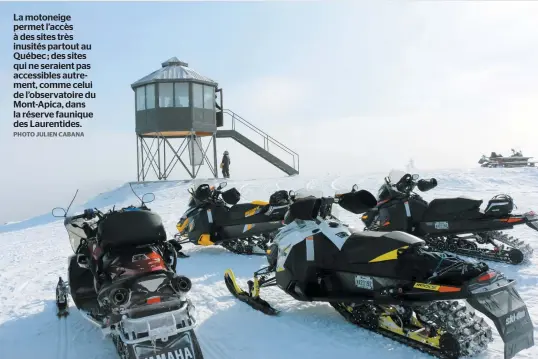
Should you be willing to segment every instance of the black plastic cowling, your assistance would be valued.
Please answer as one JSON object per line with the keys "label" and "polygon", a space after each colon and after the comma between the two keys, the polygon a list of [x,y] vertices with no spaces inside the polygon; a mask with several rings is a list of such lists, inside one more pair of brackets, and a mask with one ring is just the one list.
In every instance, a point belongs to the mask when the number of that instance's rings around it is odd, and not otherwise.
{"label": "black plastic cowling", "polygon": [[426,192],[436,187],[437,185],[437,180],[434,178],[428,179],[430,180],[420,179],[417,183],[417,188],[422,192]]}
{"label": "black plastic cowling", "polygon": [[351,192],[340,195],[339,198],[338,203],[342,208],[355,214],[360,214],[369,210],[370,209],[376,207],[377,201],[374,195],[368,191],[364,190],[358,190],[360,191]]}
{"label": "black plastic cowling", "polygon": [[236,204],[240,201],[241,197],[240,192],[234,187],[226,191],[221,193],[222,198],[226,203],[230,205],[234,205]]}

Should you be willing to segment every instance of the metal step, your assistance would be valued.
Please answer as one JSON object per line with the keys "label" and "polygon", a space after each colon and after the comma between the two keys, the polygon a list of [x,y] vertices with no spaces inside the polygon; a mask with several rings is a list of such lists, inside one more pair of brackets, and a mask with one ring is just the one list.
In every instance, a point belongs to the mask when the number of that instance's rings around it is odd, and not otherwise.
{"label": "metal step", "polygon": [[270,163],[284,172],[288,175],[296,175],[299,173],[298,170],[281,160],[274,155],[246,137],[237,131],[235,130],[219,130],[215,133],[217,138],[231,138],[235,140]]}

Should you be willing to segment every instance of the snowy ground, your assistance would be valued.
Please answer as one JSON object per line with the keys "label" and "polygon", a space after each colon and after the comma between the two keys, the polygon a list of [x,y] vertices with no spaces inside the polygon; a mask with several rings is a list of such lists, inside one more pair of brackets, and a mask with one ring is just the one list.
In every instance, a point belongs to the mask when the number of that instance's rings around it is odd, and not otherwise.
{"label": "snowy ground", "polygon": [[[349,324],[328,305],[320,303],[298,303],[274,287],[265,291],[265,298],[283,312],[280,317],[268,317],[235,300],[226,289],[222,279],[225,269],[232,268],[243,285],[254,271],[265,263],[263,258],[234,255],[221,248],[188,247],[186,251],[192,257],[179,261],[177,271],[192,278],[193,284],[190,296],[197,308],[199,325],[196,330],[206,359],[264,359],[301,357],[310,359],[343,358],[366,358],[377,357],[387,359],[432,358],[427,355]],[[68,255],[72,252],[62,223],[48,214],[24,221],[0,227],[0,359],[117,359],[112,343],[103,339],[100,331],[84,320],[73,307],[67,320],[58,320],[54,313],[54,292],[59,274],[65,277]],[[425,195],[425,199],[463,195],[487,200],[498,193],[512,194],[519,211],[538,209],[538,169],[479,169],[465,171],[439,171],[435,173],[421,173],[425,176],[436,176],[439,186]],[[386,173],[344,177],[322,177],[314,179],[301,177],[246,181],[230,181],[227,186],[239,189],[245,201],[254,199],[267,200],[269,195],[277,189],[293,189],[306,188],[322,190],[326,196],[348,189],[355,183],[375,194]],[[529,308],[534,322],[538,324],[538,269],[532,269],[538,262],[538,233],[525,226],[514,229],[511,233],[529,242],[536,249],[532,263],[518,267],[496,263],[488,263],[517,281],[517,288]],[[161,215],[170,236],[175,233],[175,224],[186,207],[188,182],[169,182],[134,186],[138,193],[153,191],[157,197],[150,207]],[[114,191],[100,195],[86,205],[100,208],[115,204],[119,206],[138,203],[127,185]],[[488,351],[478,358],[503,358],[502,340],[497,334]],[[359,217],[335,208],[334,213],[344,221],[361,229]],[[538,358],[538,345],[519,354],[516,358]],[[71,198],[58,199],[58,206],[66,206]]]}

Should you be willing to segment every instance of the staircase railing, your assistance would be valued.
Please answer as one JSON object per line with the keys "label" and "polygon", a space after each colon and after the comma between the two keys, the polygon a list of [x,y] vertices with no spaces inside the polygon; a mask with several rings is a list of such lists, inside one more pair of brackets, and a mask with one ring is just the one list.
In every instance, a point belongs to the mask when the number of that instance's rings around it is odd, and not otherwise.
{"label": "staircase railing", "polygon": [[231,122],[232,130],[236,130],[236,124],[239,123],[245,126],[259,135],[263,138],[263,149],[271,153],[269,143],[277,147],[292,157],[292,167],[299,173],[299,154],[289,148],[277,140],[272,137],[234,112],[228,109],[224,109],[223,113],[231,117],[232,121]]}

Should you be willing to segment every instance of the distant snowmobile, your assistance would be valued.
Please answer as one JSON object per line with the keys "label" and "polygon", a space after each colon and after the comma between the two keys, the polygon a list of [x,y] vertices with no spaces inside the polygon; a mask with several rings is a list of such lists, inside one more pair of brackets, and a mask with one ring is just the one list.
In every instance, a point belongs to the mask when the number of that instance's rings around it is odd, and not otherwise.
{"label": "distant snowmobile", "polygon": [[[497,195],[490,200],[484,212],[479,211],[483,201],[466,198],[449,198],[435,199],[429,203],[412,191],[417,187],[423,193],[437,186],[437,179],[418,179],[419,175],[411,175],[401,171],[393,170],[385,180],[379,191],[379,202],[375,208],[365,213],[362,218],[366,230],[375,231],[403,231],[423,238],[429,246],[441,251],[447,251],[476,258],[513,264],[520,264],[532,255],[533,249],[522,241],[500,232],[511,229],[516,225],[525,224],[534,230],[538,230],[538,217],[533,211],[522,214],[511,214],[514,207],[512,197],[505,195]],[[491,244],[493,248],[480,247],[476,244]]]}
{"label": "distant snowmobile", "polygon": [[74,254],[68,258],[68,283],[60,277],[56,290],[58,316],[67,316],[69,293],[83,317],[99,327],[105,335],[110,335],[121,359],[181,358],[204,359],[194,331],[196,321],[193,315],[194,307],[186,296],[191,287],[190,279],[175,273],[177,257],[174,247],[166,241],[166,233],[160,217],[144,204],[153,200],[151,193],[143,196],[140,208],[132,206],[103,213],[96,209],[86,209],[82,215],[67,216],[69,209],[55,208],[52,213],[56,217],[65,217],[64,222]]}
{"label": "distant snowmobile", "polygon": [[489,158],[484,155],[482,155],[481,159],[477,162],[483,167],[493,168],[502,167],[506,168],[521,167],[535,167],[537,161],[528,161],[534,157],[529,157],[523,156],[521,151],[516,151],[512,148],[512,155],[508,157],[503,157],[500,153],[492,152]]}
{"label": "distant snowmobile", "polygon": [[476,309],[492,320],[505,344],[505,359],[511,358],[521,351],[534,346],[533,325],[526,306],[514,288],[515,283],[499,272],[489,269],[486,263],[470,263],[455,257],[432,251],[423,240],[403,232],[350,232],[348,227],[330,214],[333,203],[338,203],[342,208],[358,214],[375,205],[375,197],[367,191],[356,191],[333,198],[314,197],[296,198],[286,216],[286,224],[275,238],[268,257],[269,265],[255,272],[253,280],[248,282],[248,292],[240,288],[232,270],[228,269],[223,276],[227,287],[234,296],[257,310],[269,315],[278,315],[278,311],[260,297],[260,287],[277,286],[296,300],[329,302],[347,321],[436,356],[452,359],[481,353],[493,339],[491,327],[472,310],[456,300],[465,299]]}
{"label": "distant snowmobile", "polygon": [[269,202],[259,201],[254,201],[250,203],[238,203],[240,199],[240,193],[234,188],[221,192],[227,183],[223,182],[216,188],[203,183],[194,191],[189,189],[190,197],[187,211],[182,215],[177,225],[178,232],[172,242],[179,252],[182,244],[191,243],[204,246],[219,245],[236,254],[256,254],[265,255],[269,244],[277,229],[283,226],[282,221],[289,205],[288,192],[283,190],[275,192],[270,198]]}

